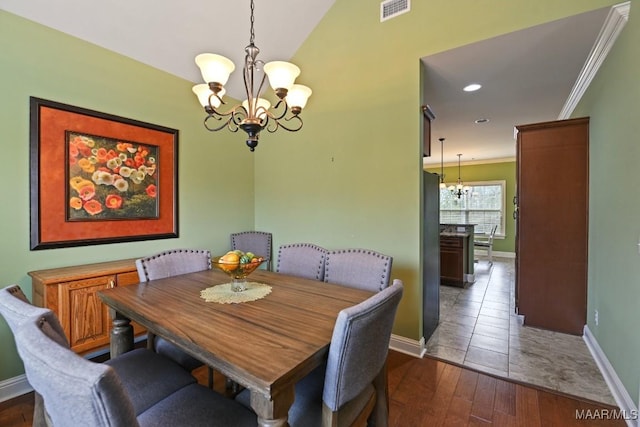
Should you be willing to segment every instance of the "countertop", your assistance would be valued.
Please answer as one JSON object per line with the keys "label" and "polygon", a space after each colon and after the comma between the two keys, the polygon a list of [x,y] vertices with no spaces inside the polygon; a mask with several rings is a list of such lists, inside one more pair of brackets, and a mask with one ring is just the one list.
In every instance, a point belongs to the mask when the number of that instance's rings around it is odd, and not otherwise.
{"label": "countertop", "polygon": [[440,235],[442,237],[469,237],[473,234],[466,232],[441,232]]}

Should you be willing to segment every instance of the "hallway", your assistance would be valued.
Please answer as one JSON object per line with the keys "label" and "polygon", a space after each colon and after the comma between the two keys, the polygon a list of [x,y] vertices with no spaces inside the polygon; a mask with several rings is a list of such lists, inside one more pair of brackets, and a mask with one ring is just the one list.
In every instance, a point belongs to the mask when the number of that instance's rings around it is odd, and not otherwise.
{"label": "hallway", "polygon": [[476,281],[465,289],[446,286],[440,286],[440,324],[428,342],[426,354],[444,360],[494,375],[603,403],[615,405],[615,401],[605,382],[582,337],[570,335],[523,326],[520,317],[514,314],[515,270],[513,259],[495,258],[492,266],[482,259],[475,264]]}

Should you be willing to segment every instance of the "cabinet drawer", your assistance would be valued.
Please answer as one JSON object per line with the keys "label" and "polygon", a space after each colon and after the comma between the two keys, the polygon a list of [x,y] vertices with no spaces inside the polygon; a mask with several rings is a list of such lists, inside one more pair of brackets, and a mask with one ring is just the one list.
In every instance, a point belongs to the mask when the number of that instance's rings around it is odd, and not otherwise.
{"label": "cabinet drawer", "polygon": [[441,247],[447,247],[462,248],[463,246],[463,242],[462,238],[458,237],[441,237],[440,239],[440,243]]}

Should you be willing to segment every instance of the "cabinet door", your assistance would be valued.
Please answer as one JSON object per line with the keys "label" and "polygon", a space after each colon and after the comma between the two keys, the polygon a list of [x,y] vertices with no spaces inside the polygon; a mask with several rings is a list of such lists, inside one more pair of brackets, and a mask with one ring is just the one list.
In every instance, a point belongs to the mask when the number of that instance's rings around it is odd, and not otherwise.
{"label": "cabinet door", "polygon": [[517,231],[516,246],[516,278],[518,313],[525,316],[523,324],[559,332],[582,335],[586,319],[587,291],[588,205],[588,118],[518,126],[517,157],[518,214],[516,224]]}
{"label": "cabinet door", "polygon": [[464,273],[464,258],[463,247],[461,238],[441,238],[440,251],[441,282],[445,284],[451,284],[462,285],[464,282],[463,271]]}
{"label": "cabinet door", "polygon": [[59,317],[73,351],[81,353],[101,347],[109,344],[110,321],[107,308],[96,295],[98,291],[114,287],[116,282],[116,277],[111,275],[60,283],[58,287]]}

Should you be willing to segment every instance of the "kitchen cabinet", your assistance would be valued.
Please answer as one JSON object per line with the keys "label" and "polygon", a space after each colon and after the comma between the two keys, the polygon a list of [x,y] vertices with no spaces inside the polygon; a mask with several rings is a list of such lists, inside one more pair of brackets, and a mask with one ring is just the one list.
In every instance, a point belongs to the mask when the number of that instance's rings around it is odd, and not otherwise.
{"label": "kitchen cabinet", "polygon": [[516,239],[516,305],[518,313],[524,316],[524,324],[554,331],[578,335],[582,335],[586,319],[587,291],[588,203],[588,170],[589,118],[573,119],[517,126],[517,152]]}
{"label": "kitchen cabinet", "polygon": [[465,282],[466,268],[468,261],[467,255],[468,251],[468,236],[461,233],[460,235],[450,235],[440,234],[440,270],[441,284],[463,287]]}
{"label": "kitchen cabinet", "polygon": [[[95,352],[108,347],[112,325],[110,312],[97,296],[98,291],[118,286],[125,286],[139,282],[134,258],[115,261],[34,271],[27,273],[32,277],[33,303],[39,306],[49,308],[54,311],[60,321],[69,342],[72,350],[81,355]],[[140,335],[145,333],[144,329],[134,323],[134,335]]]}

